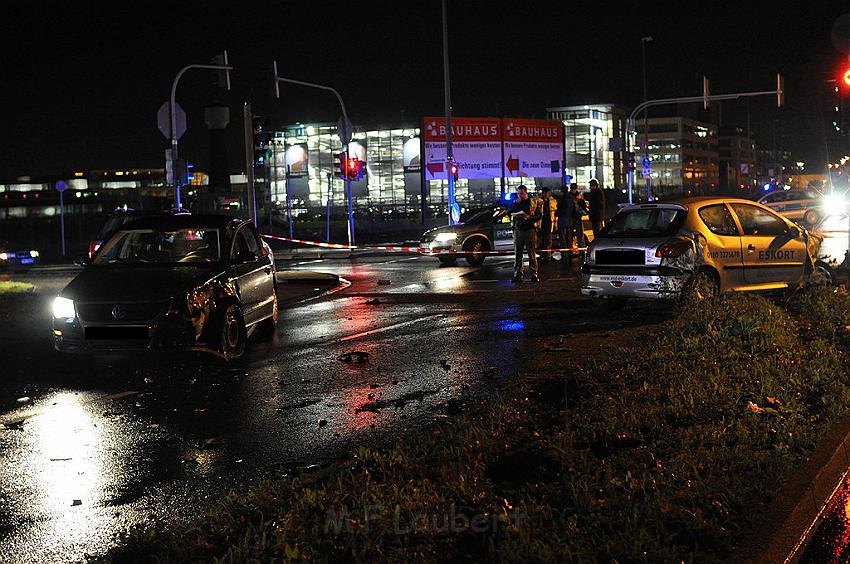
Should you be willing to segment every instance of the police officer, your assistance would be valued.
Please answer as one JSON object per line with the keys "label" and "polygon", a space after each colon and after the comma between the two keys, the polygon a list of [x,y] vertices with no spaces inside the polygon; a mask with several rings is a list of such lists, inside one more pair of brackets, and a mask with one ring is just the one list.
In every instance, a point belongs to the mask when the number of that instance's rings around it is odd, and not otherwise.
{"label": "police officer", "polygon": [[[574,196],[571,194],[569,186],[565,185],[561,187],[561,195],[559,198],[556,212],[557,220],[557,230],[560,247],[564,249],[572,247],[572,235],[573,217],[575,213],[576,203]],[[565,262],[571,260],[572,256],[571,252],[561,251],[561,261]]]}
{"label": "police officer", "polygon": [[604,225],[606,204],[605,200],[605,196],[597,180],[594,178],[589,181],[590,192],[588,198],[588,213],[594,236],[595,238]]}
{"label": "police officer", "polygon": [[515,256],[514,274],[513,281],[518,283],[523,281],[523,249],[527,250],[533,282],[539,282],[536,252],[536,229],[542,222],[542,215],[540,207],[541,200],[536,198],[530,198],[525,185],[519,185],[516,190],[517,199],[510,209],[512,219]]}
{"label": "police officer", "polygon": [[552,251],[553,235],[557,229],[557,217],[556,217],[558,206],[557,200],[552,195],[551,190],[547,187],[543,187],[541,191],[541,201],[542,199],[541,211],[542,217],[541,224],[538,230],[538,247],[540,250],[540,262],[545,264],[549,262],[552,257]]}

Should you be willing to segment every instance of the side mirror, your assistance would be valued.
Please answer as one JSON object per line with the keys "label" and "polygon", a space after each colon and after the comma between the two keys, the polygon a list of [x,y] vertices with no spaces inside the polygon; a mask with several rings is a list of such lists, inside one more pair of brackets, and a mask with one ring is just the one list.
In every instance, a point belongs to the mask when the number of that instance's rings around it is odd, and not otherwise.
{"label": "side mirror", "polygon": [[76,265],[84,268],[89,265],[91,260],[88,256],[84,255],[78,255],[74,257],[73,262]]}
{"label": "side mirror", "polygon": [[796,239],[800,237],[801,236],[801,232],[799,228],[795,226],[791,226],[788,230],[788,233],[791,238]]}

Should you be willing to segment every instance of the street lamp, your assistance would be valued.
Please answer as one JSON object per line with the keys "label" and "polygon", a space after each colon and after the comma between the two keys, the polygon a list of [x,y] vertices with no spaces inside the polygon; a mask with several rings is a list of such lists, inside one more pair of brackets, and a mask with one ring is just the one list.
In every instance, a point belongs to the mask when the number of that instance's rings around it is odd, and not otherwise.
{"label": "street lamp", "polygon": [[[643,82],[643,100],[645,103],[648,99],[647,88],[646,57],[645,48],[647,43],[653,40],[652,36],[641,37],[642,68]],[[648,112],[644,111],[644,116],[644,163],[649,162],[648,147]],[[647,201],[651,201],[651,178],[645,175],[646,189],[646,197]]]}

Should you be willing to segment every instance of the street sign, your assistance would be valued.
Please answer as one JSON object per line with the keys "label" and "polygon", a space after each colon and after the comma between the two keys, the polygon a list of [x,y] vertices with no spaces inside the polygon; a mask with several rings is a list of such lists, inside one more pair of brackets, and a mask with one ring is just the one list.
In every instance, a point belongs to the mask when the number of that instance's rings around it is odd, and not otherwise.
{"label": "street sign", "polygon": [[340,117],[337,123],[337,133],[339,137],[342,144],[347,145],[352,138],[353,134],[353,127],[351,121],[344,117]]}
{"label": "street sign", "polygon": [[650,168],[651,166],[651,162],[648,156],[644,156],[642,159],[642,164],[644,168]]}
{"label": "street sign", "polygon": [[[164,102],[157,112],[157,116],[158,128],[165,138],[171,140],[170,106],[169,102]],[[176,138],[180,139],[186,131],[186,114],[179,104],[175,104],[176,122]]]}
{"label": "street sign", "polygon": [[165,149],[165,159],[166,181],[167,184],[172,185],[174,184],[175,177],[174,172],[174,166],[172,154],[172,149]]}
{"label": "street sign", "polygon": [[55,183],[55,189],[60,193],[64,192],[67,187],[66,181],[60,180]]}
{"label": "street sign", "polygon": [[650,178],[652,174],[652,169],[648,167],[646,167],[642,169],[642,173],[645,178]]}

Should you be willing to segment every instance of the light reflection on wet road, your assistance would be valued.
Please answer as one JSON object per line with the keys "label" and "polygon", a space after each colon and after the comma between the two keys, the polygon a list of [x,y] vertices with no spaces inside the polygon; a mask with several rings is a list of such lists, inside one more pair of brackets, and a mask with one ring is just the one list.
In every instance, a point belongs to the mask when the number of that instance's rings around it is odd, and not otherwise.
{"label": "light reflection on wet road", "polygon": [[[581,327],[594,310],[579,294],[576,271],[552,264],[541,285],[510,286],[510,262],[494,261],[483,268],[437,267],[435,259],[412,257],[313,261],[295,267],[337,273],[353,281],[347,292],[284,310],[276,339],[270,343],[251,343],[247,360],[235,367],[214,366],[208,359],[156,360],[141,358],[82,363],[61,358],[50,351],[46,305],[60,284],[48,281],[42,294],[9,300],[2,336],[6,362],[0,384],[0,421],[12,428],[0,429],[0,537],[4,559],[33,562],[78,560],[109,547],[114,533],[150,517],[177,518],[195,515],[231,489],[242,490],[264,479],[333,459],[362,445],[386,444],[408,429],[419,428],[438,418],[462,411],[469,401],[491,394],[498,379],[509,377],[523,369],[517,351],[532,351],[535,340],[564,326]],[[356,364],[339,361],[340,354],[353,351],[369,352],[368,362]],[[586,326],[613,330],[621,323],[616,318]],[[109,394],[138,391],[120,398]]]}

